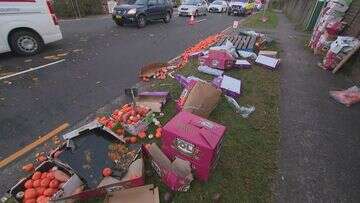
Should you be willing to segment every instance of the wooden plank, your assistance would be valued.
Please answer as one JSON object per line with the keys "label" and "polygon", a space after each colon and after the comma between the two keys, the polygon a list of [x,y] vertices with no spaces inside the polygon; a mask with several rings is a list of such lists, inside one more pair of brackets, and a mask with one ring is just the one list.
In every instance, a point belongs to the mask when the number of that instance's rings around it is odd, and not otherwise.
{"label": "wooden plank", "polygon": [[222,37],[217,44],[217,46],[218,46],[222,45],[226,40],[226,37]]}
{"label": "wooden plank", "polygon": [[0,168],[4,167],[18,158],[29,152],[43,143],[55,136],[62,131],[66,129],[70,125],[67,123],[65,123],[61,125],[47,134],[43,136],[37,140],[21,149],[10,156],[6,158],[0,162]]}
{"label": "wooden plank", "polygon": [[360,45],[359,45],[356,47],[345,56],[341,62],[336,66],[332,72],[334,74],[348,61],[351,57],[360,47]]}
{"label": "wooden plank", "polygon": [[239,36],[238,35],[237,40],[234,45],[237,50],[237,48],[238,46],[242,38],[243,37]]}
{"label": "wooden plank", "polygon": [[247,36],[244,41],[244,43],[241,49],[246,49],[248,44],[250,40],[250,36]]}
{"label": "wooden plank", "polygon": [[250,41],[248,45],[248,49],[254,49],[254,46],[256,42],[256,38],[258,38],[256,36],[252,36]]}
{"label": "wooden plank", "polygon": [[241,49],[241,48],[243,45],[245,36],[242,36],[238,45],[236,49]]}

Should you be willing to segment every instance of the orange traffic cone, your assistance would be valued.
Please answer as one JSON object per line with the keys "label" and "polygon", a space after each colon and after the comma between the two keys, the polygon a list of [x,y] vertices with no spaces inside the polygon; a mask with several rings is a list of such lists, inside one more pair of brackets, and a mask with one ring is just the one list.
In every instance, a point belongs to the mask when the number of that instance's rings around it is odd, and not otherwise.
{"label": "orange traffic cone", "polygon": [[191,17],[189,21],[188,22],[189,25],[194,25],[195,23],[194,15],[191,15]]}

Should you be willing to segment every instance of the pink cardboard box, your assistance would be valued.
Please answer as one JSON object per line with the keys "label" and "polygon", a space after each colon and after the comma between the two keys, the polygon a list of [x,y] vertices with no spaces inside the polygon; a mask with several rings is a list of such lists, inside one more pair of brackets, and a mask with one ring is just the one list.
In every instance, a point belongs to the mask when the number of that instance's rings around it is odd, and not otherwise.
{"label": "pink cardboard box", "polygon": [[200,57],[200,64],[205,65],[212,68],[223,69],[229,69],[233,67],[235,63],[235,60],[233,56],[228,52],[224,50],[210,50],[208,55],[207,55]]}
{"label": "pink cardboard box", "polygon": [[191,113],[182,111],[174,117],[163,127],[162,150],[170,159],[180,158],[189,161],[197,179],[201,181],[207,181],[210,175],[212,169],[213,169],[217,162],[225,130],[225,126],[213,122],[198,116],[191,114]]}

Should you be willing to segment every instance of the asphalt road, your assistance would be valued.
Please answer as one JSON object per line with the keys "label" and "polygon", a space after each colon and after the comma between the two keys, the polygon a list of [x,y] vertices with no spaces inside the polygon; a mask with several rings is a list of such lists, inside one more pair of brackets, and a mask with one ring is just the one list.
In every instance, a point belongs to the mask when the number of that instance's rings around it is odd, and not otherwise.
{"label": "asphalt road", "polygon": [[123,93],[124,88],[132,86],[138,81],[137,74],[142,65],[150,63],[167,61],[181,53],[184,49],[213,33],[219,32],[232,25],[233,20],[239,18],[222,15],[210,15],[200,18],[206,20],[192,26],[186,25],[187,18],[175,17],[168,25],[161,22],[152,23],[142,30],[132,26],[126,27],[117,27],[108,16],[88,19],[65,21],[61,22],[64,39],[47,47],[40,55],[27,58],[15,57],[10,54],[0,54],[0,74],[3,75],[24,70],[53,62],[65,58],[64,62],[8,79],[0,81],[0,159],[3,159],[61,124],[67,122],[73,125],[77,122]]}

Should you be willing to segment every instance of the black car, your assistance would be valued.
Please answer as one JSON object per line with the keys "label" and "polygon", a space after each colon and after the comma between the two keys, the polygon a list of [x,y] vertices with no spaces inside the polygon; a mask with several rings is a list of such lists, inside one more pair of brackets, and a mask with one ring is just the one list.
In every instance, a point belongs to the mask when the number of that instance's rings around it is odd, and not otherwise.
{"label": "black car", "polygon": [[118,4],[114,9],[113,14],[113,19],[117,25],[124,26],[122,25],[127,24],[136,23],[139,28],[145,27],[147,22],[151,20],[162,20],[166,23],[169,23],[172,17],[173,10],[171,2],[167,0],[128,0],[127,2],[122,4]]}

